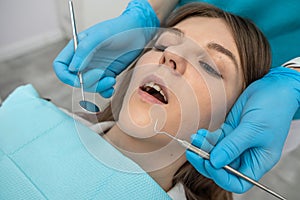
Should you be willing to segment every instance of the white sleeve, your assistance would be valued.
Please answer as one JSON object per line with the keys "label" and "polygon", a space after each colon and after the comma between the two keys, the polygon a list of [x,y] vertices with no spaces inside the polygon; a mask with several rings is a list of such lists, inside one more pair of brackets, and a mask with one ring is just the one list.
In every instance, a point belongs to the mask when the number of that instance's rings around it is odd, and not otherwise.
{"label": "white sleeve", "polygon": [[293,59],[288,61],[289,62],[284,63],[283,66],[290,68],[294,67],[295,68],[300,68],[300,57],[297,57]]}
{"label": "white sleeve", "polygon": [[185,191],[183,185],[181,183],[177,183],[174,187],[170,189],[167,193],[170,197],[173,200],[186,200]]}

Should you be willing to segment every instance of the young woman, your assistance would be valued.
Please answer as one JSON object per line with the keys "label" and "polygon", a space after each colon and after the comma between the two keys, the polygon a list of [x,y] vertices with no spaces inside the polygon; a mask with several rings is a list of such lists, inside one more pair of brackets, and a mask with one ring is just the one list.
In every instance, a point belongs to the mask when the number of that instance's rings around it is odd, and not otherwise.
{"label": "young woman", "polygon": [[161,134],[155,134],[155,129],[166,132],[179,138],[189,140],[190,135],[201,128],[213,130],[222,124],[228,112],[243,90],[252,82],[260,78],[268,72],[271,62],[271,54],[268,42],[260,31],[250,21],[223,11],[208,4],[192,3],[178,9],[169,16],[165,24],[166,29],[159,33],[153,43],[153,48],[145,51],[130,71],[130,76],[125,78],[110,107],[98,117],[99,122],[108,121],[117,121],[114,125],[103,132],[99,132],[108,141],[122,152],[141,166],[166,192],[175,187],[183,187],[186,199],[232,199],[232,195],[198,173],[186,160],[183,148],[166,136]]}

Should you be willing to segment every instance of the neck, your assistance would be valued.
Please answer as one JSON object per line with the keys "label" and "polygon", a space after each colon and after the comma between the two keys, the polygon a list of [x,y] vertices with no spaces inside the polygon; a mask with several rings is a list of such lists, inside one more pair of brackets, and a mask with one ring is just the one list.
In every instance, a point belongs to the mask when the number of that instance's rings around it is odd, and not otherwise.
{"label": "neck", "polygon": [[[115,125],[103,136],[107,141],[113,145],[120,151],[125,155],[137,163],[143,168],[146,164],[141,160],[134,156],[135,155],[127,152],[143,153],[150,152],[154,149],[150,149],[153,145],[153,141],[145,139],[139,139],[132,137],[125,133],[116,125]],[[166,191],[167,191],[172,187],[172,183],[173,177],[176,172],[179,168],[186,160],[184,155],[183,155],[174,162],[164,167],[154,171],[148,172],[149,175]],[[164,159],[163,156],[159,159]]]}
{"label": "neck", "polygon": [[186,160],[184,155],[180,157],[180,158],[170,165],[158,170],[151,172],[147,173],[166,191],[168,191],[172,188],[173,184],[172,185],[173,178],[176,172],[180,167]]}

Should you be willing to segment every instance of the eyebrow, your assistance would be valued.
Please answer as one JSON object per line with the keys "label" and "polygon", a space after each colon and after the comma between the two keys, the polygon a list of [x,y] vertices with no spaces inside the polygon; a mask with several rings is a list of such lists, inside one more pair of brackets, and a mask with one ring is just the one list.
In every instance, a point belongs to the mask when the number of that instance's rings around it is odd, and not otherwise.
{"label": "eyebrow", "polygon": [[236,59],[233,53],[232,52],[221,45],[217,43],[211,42],[206,46],[210,49],[211,49],[215,50],[227,56],[231,59],[234,64],[237,71],[238,71],[238,64]]}
{"label": "eyebrow", "polygon": [[181,37],[184,36],[184,32],[181,30],[177,28],[173,27],[170,27],[162,31],[160,35],[164,33],[171,33]]}

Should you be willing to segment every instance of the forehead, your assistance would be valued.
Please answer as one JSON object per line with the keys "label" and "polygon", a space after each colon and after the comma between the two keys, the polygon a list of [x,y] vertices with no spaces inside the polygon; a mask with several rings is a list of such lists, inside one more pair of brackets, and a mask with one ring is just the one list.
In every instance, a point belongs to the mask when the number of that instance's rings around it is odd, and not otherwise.
{"label": "forehead", "polygon": [[232,34],[228,26],[224,20],[219,18],[199,17],[191,17],[180,22],[173,27],[180,29],[185,35],[187,37],[193,40],[202,47],[205,48],[210,42],[214,42],[219,44],[230,50],[237,58],[239,58],[237,48]]}

